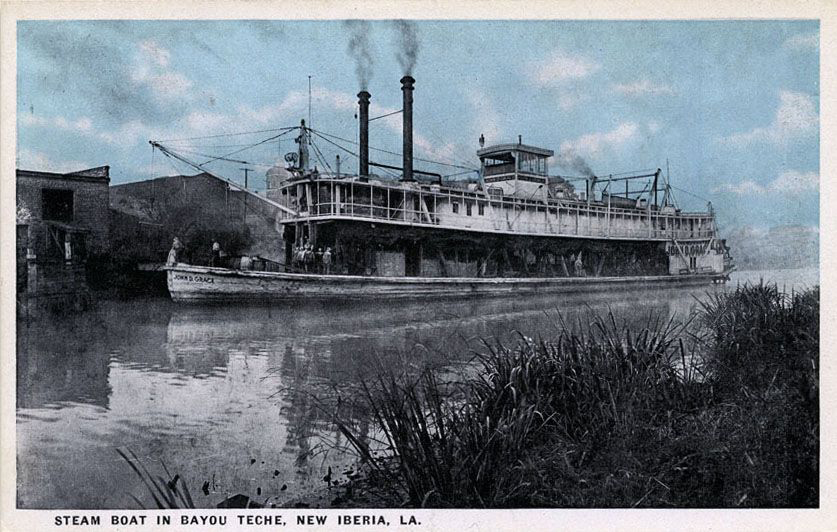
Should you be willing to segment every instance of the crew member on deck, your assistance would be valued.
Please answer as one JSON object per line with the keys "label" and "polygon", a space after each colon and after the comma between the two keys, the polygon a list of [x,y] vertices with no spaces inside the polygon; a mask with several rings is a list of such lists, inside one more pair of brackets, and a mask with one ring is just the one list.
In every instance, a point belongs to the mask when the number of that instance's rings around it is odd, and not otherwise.
{"label": "crew member on deck", "polygon": [[331,248],[328,246],[322,256],[322,260],[323,268],[325,274],[331,274],[331,267],[332,257]]}
{"label": "crew member on deck", "polygon": [[585,277],[585,272],[583,267],[582,256],[581,251],[576,258],[574,265],[575,275],[578,277]]}

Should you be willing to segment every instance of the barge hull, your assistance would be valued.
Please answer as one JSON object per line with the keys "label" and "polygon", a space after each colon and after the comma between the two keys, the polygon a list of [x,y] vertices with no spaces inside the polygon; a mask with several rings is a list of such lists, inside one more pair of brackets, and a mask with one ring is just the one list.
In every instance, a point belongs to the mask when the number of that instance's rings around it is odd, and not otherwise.
{"label": "barge hull", "polygon": [[653,288],[702,286],[725,281],[728,273],[618,277],[526,278],[483,278],[371,277],[270,272],[242,271],[208,267],[177,265],[167,267],[167,283],[172,299],[177,302],[202,302],[323,300],[384,299],[390,300],[435,299],[540,295],[550,293],[586,293]]}

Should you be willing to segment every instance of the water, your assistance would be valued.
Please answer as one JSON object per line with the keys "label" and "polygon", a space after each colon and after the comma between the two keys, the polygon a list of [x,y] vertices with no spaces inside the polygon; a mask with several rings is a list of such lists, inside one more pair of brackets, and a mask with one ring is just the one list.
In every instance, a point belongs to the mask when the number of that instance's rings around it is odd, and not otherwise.
{"label": "water", "polygon": [[[482,301],[347,305],[324,304],[264,307],[195,307],[174,305],[166,299],[100,303],[98,309],[67,319],[18,325],[17,385],[18,506],[22,508],[137,508],[131,494],[151,505],[150,497],[115,449],[132,449],[153,474],[162,474],[162,463],[185,479],[198,507],[213,507],[227,496],[242,492],[258,501],[281,505],[323,486],[323,476],[330,465],[337,477],[351,464],[352,456],[339,450],[346,444],[329,419],[335,393],[348,394],[361,381],[373,377],[377,367],[410,371],[429,363],[444,373],[468,363],[470,350],[481,336],[509,341],[515,333],[534,336],[555,331],[557,311],[570,320],[584,319],[589,310],[613,312],[640,321],[650,313],[685,317],[695,305],[695,298],[716,287],[696,289],[621,293],[611,296]],[[775,281],[788,290],[817,284],[818,270],[735,273],[732,283],[763,279]],[[363,413],[343,405],[340,415],[368,425]]]}

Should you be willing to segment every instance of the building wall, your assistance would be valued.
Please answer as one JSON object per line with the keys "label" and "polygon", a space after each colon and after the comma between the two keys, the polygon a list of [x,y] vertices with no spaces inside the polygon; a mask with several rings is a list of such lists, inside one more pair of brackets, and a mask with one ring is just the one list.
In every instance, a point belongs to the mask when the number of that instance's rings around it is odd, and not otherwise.
{"label": "building wall", "polygon": [[18,204],[23,202],[32,215],[32,224],[43,218],[43,209],[42,190],[47,189],[56,189],[71,190],[73,194],[73,216],[68,224],[89,230],[88,249],[91,254],[102,254],[108,251],[109,221],[109,168],[105,166],[72,174],[61,174],[23,170],[18,169],[16,173],[17,190],[16,195]]}
{"label": "building wall", "polygon": [[[172,176],[111,186],[111,208],[118,212],[152,222],[163,221],[171,226],[177,222],[159,213],[160,209],[184,206],[198,206],[203,225],[222,224],[227,226],[239,224],[242,229],[246,227],[251,237],[251,243],[244,253],[284,263],[284,244],[281,237],[282,227],[276,224],[276,208],[258,198],[229,187],[227,183],[207,174],[199,174],[192,176]],[[167,234],[164,246],[168,246],[176,228],[172,226],[161,228]],[[184,242],[188,248],[190,242]],[[222,249],[226,246],[221,241]]]}
{"label": "building wall", "polygon": [[17,293],[25,292],[27,288],[27,252],[29,240],[28,237],[28,224],[16,224],[16,253]]}

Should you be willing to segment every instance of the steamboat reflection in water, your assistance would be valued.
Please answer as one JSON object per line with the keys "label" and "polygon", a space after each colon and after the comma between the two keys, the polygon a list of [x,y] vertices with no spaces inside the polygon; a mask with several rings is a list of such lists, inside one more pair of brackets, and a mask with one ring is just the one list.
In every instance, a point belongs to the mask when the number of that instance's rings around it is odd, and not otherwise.
{"label": "steamboat reflection in water", "polygon": [[[282,504],[323,483],[321,478],[329,465],[338,475],[352,458],[338,449],[345,443],[325,407],[336,391],[348,395],[357,383],[372,376],[378,368],[414,372],[428,364],[440,372],[456,371],[470,360],[469,349],[478,347],[479,337],[511,342],[516,331],[531,337],[557,330],[558,311],[569,324],[585,320],[588,311],[613,312],[642,324],[648,314],[687,316],[701,291],[627,292],[609,296],[566,298],[479,300],[458,303],[444,302],[337,304],[316,303],[292,306],[177,306],[166,300],[104,302],[95,310],[69,319],[18,325],[17,386],[18,506],[24,508],[135,508],[129,493],[148,501],[144,488],[114,449],[131,448],[155,474],[162,471],[161,462],[185,478],[198,506],[212,507],[228,495],[243,493],[263,502]],[[339,415],[368,429],[367,415],[347,401],[340,403]]]}

